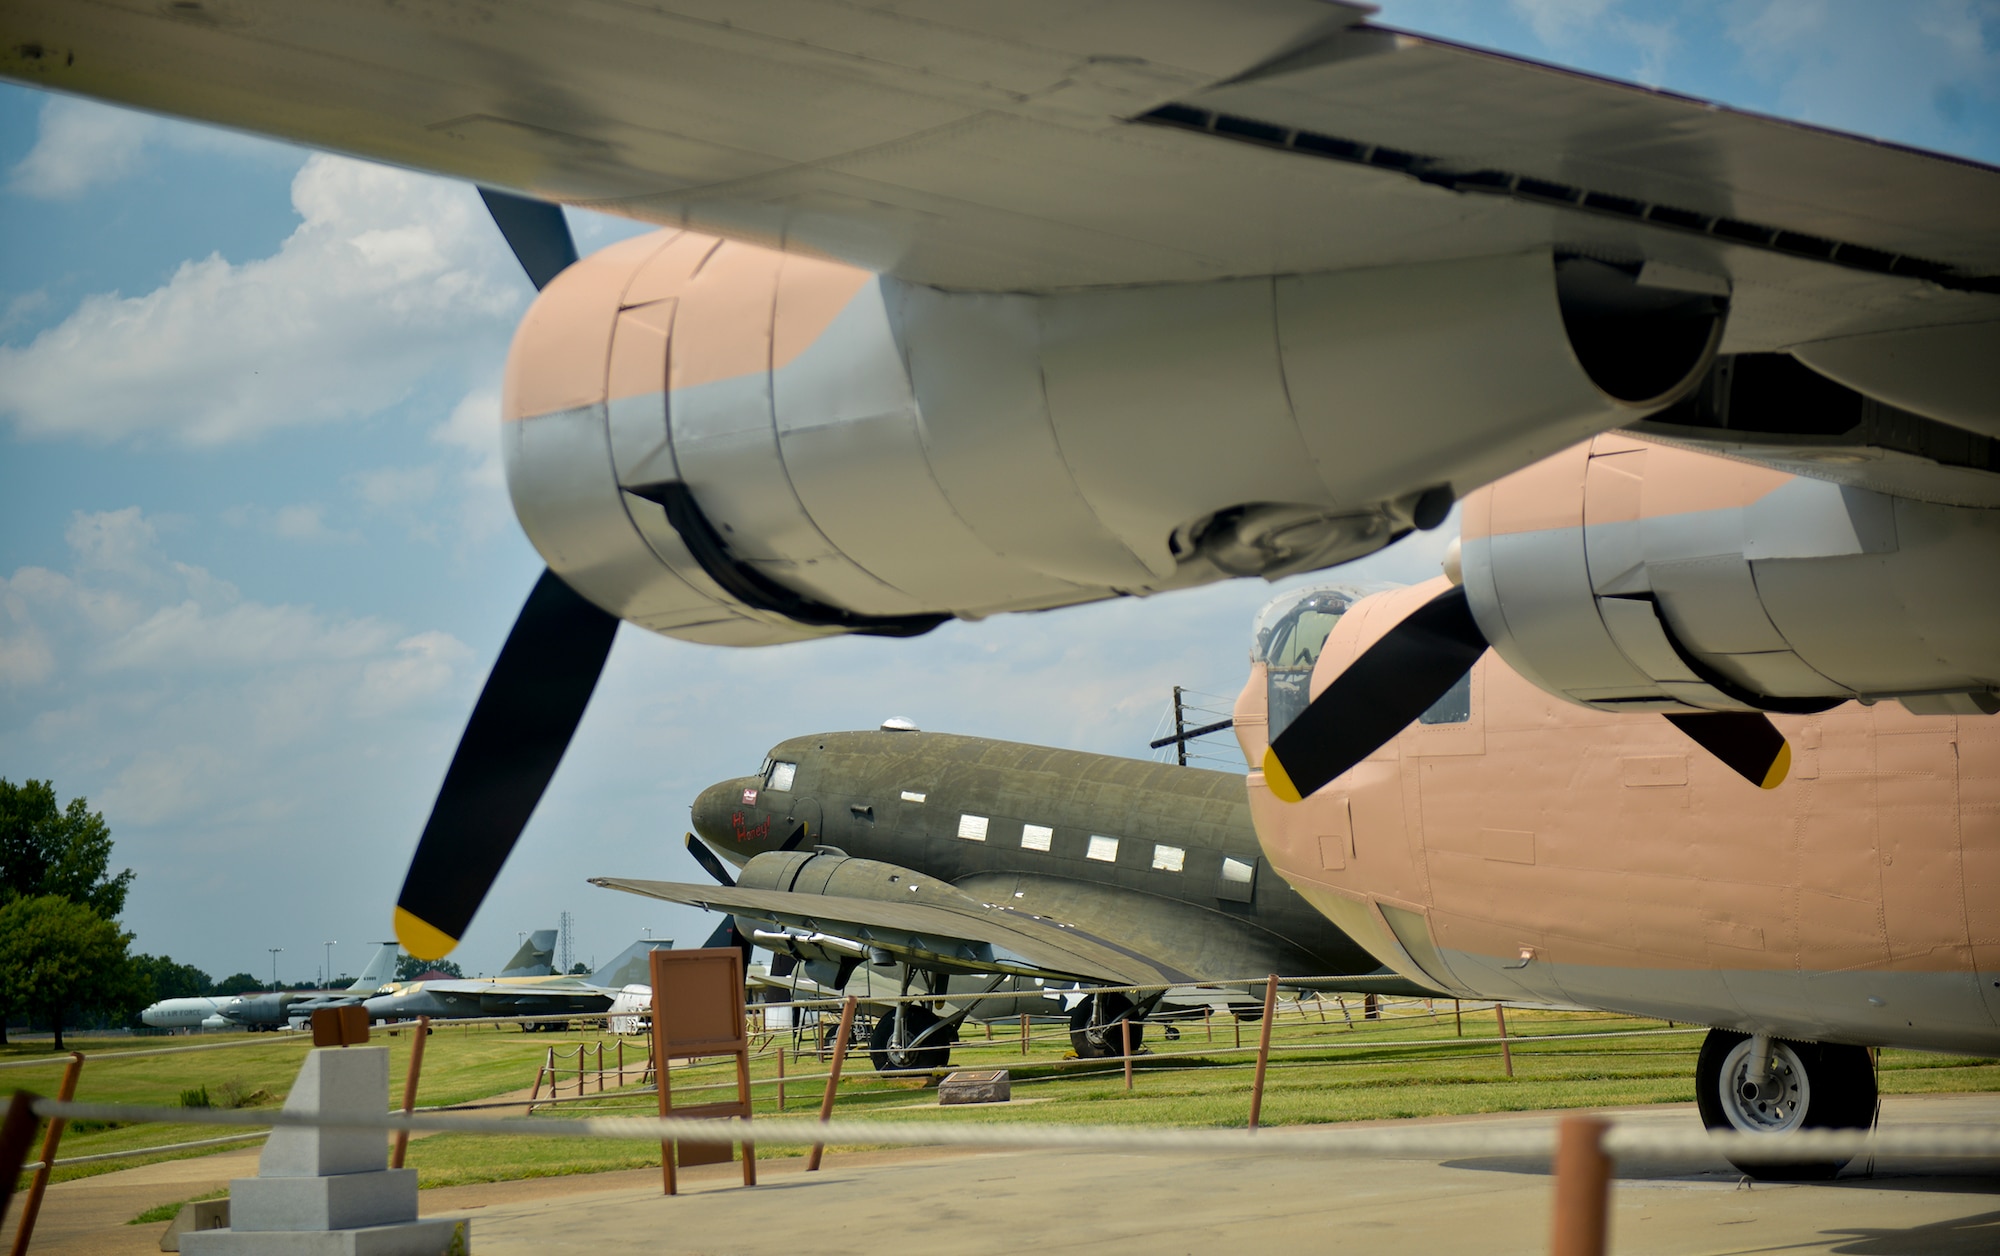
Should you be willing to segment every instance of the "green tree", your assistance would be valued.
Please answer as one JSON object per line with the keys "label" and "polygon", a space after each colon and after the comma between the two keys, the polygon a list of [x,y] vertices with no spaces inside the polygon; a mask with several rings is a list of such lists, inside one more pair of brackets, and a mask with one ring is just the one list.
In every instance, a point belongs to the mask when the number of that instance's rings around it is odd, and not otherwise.
{"label": "green tree", "polygon": [[238,973],[226,977],[216,984],[214,988],[215,995],[230,996],[262,991],[264,983],[249,973]]}
{"label": "green tree", "polygon": [[0,777],[0,901],[53,894],[90,907],[104,920],[115,920],[122,912],[134,873],[128,868],[113,875],[109,873],[112,839],[101,813],[89,811],[85,798],[77,797],[59,809],[51,782],[29,780],[18,786]]}
{"label": "green tree", "polygon": [[106,1011],[122,1018],[141,1005],[145,988],[126,951],[132,937],[90,907],[53,894],[14,898],[0,907],[0,1002],[46,1020],[53,1030],[55,1051],[63,1050],[63,1027],[73,1016],[90,1011]]}
{"label": "green tree", "polygon": [[[25,897],[56,895],[93,908],[105,921],[115,919],[122,911],[133,873],[129,868],[112,876],[108,872],[112,840],[101,813],[92,813],[81,796],[59,809],[52,783],[30,779],[18,786],[0,777],[0,905]],[[0,995],[0,1044],[5,1044],[8,1013],[24,1009]]]}
{"label": "green tree", "polygon": [[206,996],[212,993],[214,984],[209,974],[191,965],[177,963],[169,957],[141,954],[130,957],[133,969],[148,991],[148,1004],[168,999]]}
{"label": "green tree", "polygon": [[448,960],[425,961],[403,953],[398,958],[395,975],[395,981],[406,982],[414,979],[423,973],[433,971],[441,972],[455,978],[461,978],[465,975],[457,964]]}

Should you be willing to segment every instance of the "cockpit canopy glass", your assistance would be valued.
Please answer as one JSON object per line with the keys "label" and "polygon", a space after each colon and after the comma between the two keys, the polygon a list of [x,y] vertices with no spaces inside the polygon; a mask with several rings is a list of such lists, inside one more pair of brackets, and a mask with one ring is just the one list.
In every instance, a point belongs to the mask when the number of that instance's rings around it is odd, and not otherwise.
{"label": "cockpit canopy glass", "polygon": [[1345,588],[1320,586],[1291,590],[1266,604],[1256,619],[1252,660],[1267,665],[1268,736],[1274,738],[1302,713],[1309,702],[1309,678],[1329,635],[1342,614],[1360,597],[1356,592]]}

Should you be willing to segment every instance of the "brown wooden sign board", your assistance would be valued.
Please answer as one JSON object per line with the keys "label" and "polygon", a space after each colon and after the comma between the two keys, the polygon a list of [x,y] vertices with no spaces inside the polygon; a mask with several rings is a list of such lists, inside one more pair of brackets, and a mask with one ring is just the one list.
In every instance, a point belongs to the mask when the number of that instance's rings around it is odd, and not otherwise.
{"label": "brown wooden sign board", "polygon": [[364,1044],[370,1039],[370,1017],[365,1007],[358,1003],[339,1007],[318,1009],[311,1014],[310,1022],[314,1047],[340,1047]]}
{"label": "brown wooden sign board", "polygon": [[[657,949],[650,953],[653,1041],[660,1116],[749,1119],[752,1113],[748,1066],[750,1047],[745,1013],[743,955],[733,947],[681,950]],[[675,1107],[671,1094],[670,1061],[734,1055],[738,1084],[736,1100]],[[734,1155],[730,1144],[662,1143],[665,1193],[676,1194],[675,1168],[727,1161]],[[755,1185],[754,1148],[746,1142],[743,1157],[744,1185]]]}

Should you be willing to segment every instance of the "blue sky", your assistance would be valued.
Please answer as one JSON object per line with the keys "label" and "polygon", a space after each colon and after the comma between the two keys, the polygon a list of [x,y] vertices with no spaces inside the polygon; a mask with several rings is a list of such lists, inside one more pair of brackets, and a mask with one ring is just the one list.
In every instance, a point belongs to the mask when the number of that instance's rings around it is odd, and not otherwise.
{"label": "blue sky", "polygon": [[[339,939],[335,967],[355,968],[378,936],[466,712],[540,564],[514,523],[497,470],[497,370],[530,291],[468,187],[0,85],[0,776],[46,777],[104,810],[137,881],[125,919],[142,947],[223,972],[267,973],[273,945],[286,978],[315,975],[326,939]],[[906,715],[927,727],[1141,756],[1173,683],[1227,695],[1241,684],[1249,621],[1271,589],[1241,582],[1161,599],[945,628],[918,643],[848,640],[748,653],[701,650],[627,628],[565,766],[459,955],[471,969],[494,968],[524,930],[575,913],[579,958],[607,958],[645,929],[698,942],[709,920],[583,885],[592,874],[699,879],[679,845],[689,800],[706,783],[751,770],[779,738]],[[1390,0],[1380,22],[1791,118],[2000,163],[2000,5],[1759,0],[1673,5],[1594,0]],[[1434,573],[1440,533],[1346,570],[1344,579],[1414,580]],[[586,251],[635,229],[617,220],[571,216]]]}

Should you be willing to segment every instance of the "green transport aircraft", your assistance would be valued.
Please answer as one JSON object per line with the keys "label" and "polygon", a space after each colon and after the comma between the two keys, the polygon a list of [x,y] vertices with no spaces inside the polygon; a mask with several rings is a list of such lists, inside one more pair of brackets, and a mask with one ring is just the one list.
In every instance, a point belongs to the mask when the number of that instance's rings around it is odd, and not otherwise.
{"label": "green transport aircraft", "polygon": [[[596,877],[594,884],[731,914],[709,944],[769,948],[781,969],[796,962],[822,987],[845,987],[858,970],[895,970],[902,995],[1021,990],[1041,1008],[1045,986],[1154,988],[1070,996],[1072,1040],[1080,1056],[1116,1055],[1126,1019],[1136,1045],[1168,986],[1234,986],[1238,1000],[1261,999],[1263,976],[1277,972],[1298,989],[1434,995],[1387,970],[1268,870],[1256,842],[1242,775],[1002,741],[926,732],[894,719],[875,731],[837,732],[790,739],[773,748],[758,773],[708,787],[693,805],[689,848],[717,885]],[[883,1070],[943,1067],[960,1023],[980,1001],[899,1004],[874,1027],[871,1055]]]}

